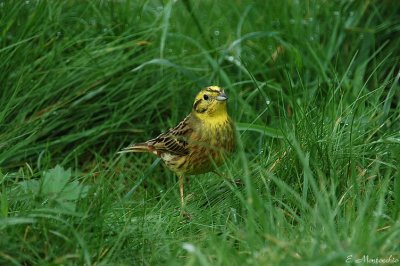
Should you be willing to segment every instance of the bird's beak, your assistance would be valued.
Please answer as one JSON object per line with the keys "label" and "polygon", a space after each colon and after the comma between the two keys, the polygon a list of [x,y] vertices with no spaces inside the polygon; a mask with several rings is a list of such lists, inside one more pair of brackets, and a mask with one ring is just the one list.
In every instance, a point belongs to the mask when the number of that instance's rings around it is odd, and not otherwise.
{"label": "bird's beak", "polygon": [[216,98],[218,101],[225,101],[229,98],[228,97],[224,92],[223,90]]}

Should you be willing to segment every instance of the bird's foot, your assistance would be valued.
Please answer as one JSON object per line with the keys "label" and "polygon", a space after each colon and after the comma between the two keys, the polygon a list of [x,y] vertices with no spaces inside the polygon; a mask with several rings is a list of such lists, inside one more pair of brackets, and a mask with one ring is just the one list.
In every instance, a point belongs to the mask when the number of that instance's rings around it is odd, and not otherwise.
{"label": "bird's foot", "polygon": [[184,210],[181,210],[181,217],[185,219],[187,221],[193,220],[192,219],[192,215],[188,212]]}

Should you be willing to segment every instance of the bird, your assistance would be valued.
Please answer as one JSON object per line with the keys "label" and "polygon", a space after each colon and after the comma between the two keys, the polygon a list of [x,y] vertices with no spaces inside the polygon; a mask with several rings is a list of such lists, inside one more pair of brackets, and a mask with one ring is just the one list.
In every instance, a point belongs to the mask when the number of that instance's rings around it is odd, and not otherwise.
{"label": "bird", "polygon": [[184,208],[184,183],[186,178],[192,175],[203,174],[209,172],[215,172],[216,167],[222,165],[226,157],[233,153],[235,149],[236,138],[234,122],[227,113],[227,104],[228,96],[220,86],[209,86],[200,90],[197,94],[194,101],[191,112],[176,126],[161,134],[154,138],[141,143],[133,144],[121,150],[119,153],[142,152],[146,152],[151,153],[161,158],[165,165],[178,176],[181,207]]}

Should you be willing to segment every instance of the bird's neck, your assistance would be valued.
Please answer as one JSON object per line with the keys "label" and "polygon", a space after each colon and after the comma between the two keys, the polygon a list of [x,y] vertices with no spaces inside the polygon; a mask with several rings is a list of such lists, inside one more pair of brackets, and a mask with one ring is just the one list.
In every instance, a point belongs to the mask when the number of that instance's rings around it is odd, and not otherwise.
{"label": "bird's neck", "polygon": [[208,126],[212,127],[224,124],[228,121],[229,121],[229,117],[226,109],[219,112],[211,113],[213,114],[205,113],[200,113],[192,112],[192,115],[201,122],[204,126]]}

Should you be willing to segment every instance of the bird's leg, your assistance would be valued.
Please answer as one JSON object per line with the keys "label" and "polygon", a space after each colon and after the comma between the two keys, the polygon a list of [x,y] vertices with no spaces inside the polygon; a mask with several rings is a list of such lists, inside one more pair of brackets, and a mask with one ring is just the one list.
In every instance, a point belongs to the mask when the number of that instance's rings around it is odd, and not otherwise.
{"label": "bird's leg", "polygon": [[180,194],[181,204],[182,210],[184,206],[184,181],[185,179],[183,175],[180,175],[178,176],[179,180],[179,188]]}
{"label": "bird's leg", "polygon": [[192,217],[191,216],[188,212],[186,212],[184,208],[185,208],[184,195],[184,185],[185,177],[182,175],[178,175],[179,181],[180,201],[181,199],[181,213],[182,217],[187,218],[185,219],[191,220]]}

